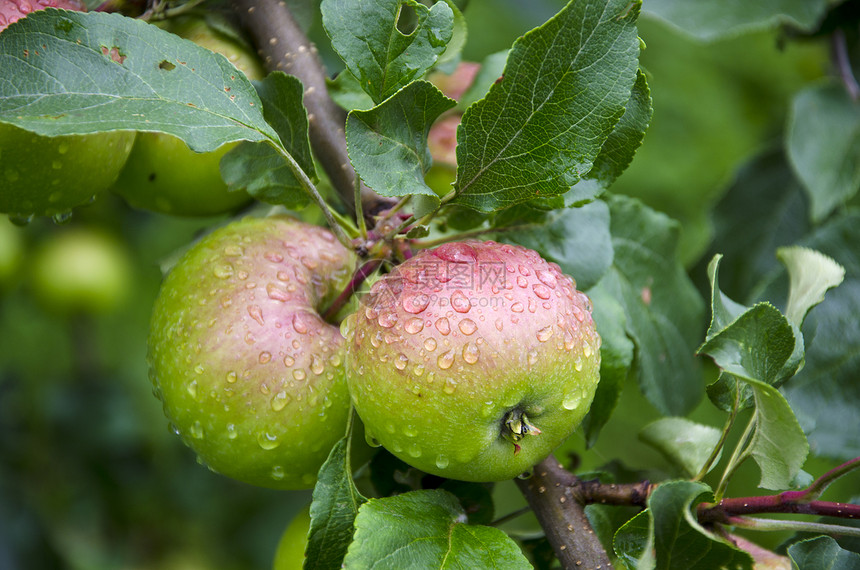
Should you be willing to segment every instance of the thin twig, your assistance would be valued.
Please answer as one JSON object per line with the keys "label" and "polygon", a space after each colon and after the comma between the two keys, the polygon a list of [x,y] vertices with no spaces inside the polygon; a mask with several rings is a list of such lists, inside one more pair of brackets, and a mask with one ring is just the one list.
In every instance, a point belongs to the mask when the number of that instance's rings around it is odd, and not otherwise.
{"label": "thin twig", "polygon": [[831,42],[834,61],[841,79],[850,97],[855,101],[860,99],[860,85],[854,75],[847,46],[844,30],[837,28],[833,33],[831,37]]}
{"label": "thin twig", "polygon": [[800,521],[767,519],[746,517],[732,517],[726,522],[730,525],[750,530],[771,531],[782,531],[807,532],[838,537],[860,537],[860,528],[821,523]]}

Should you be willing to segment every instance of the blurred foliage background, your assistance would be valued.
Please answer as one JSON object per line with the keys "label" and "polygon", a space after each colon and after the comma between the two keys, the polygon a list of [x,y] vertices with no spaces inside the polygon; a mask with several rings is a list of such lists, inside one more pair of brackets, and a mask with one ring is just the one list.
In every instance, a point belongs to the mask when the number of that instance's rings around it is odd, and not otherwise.
{"label": "blurred foliage background", "polygon": [[[63,226],[39,219],[20,229],[0,218],[0,568],[146,569],[269,568],[281,531],[310,500],[310,492],[279,492],[254,488],[208,472],[169,430],[147,377],[145,357],[149,312],[161,278],[159,264],[219,219],[186,220],[133,211],[114,196],[108,195],[80,210]],[[654,117],[640,152],[612,191],[633,195],[682,222],[682,254],[696,281],[704,284],[704,268],[715,234],[713,212],[746,159],[781,142],[792,95],[828,72],[828,48],[821,40],[785,41],[777,32],[754,32],[707,44],[697,42],[649,16],[647,0],[639,31],[646,46],[641,58],[654,98]],[[509,46],[516,37],[545,21],[562,6],[561,0],[471,0],[465,10],[470,36],[463,58],[474,62]],[[620,405],[594,450],[585,454],[585,468],[593,468],[620,456],[632,470],[663,466],[663,459],[636,439],[637,429],[658,415],[635,389],[625,391]],[[70,291],[68,270],[39,269],[40,260],[59,243],[76,242],[83,231],[92,233],[83,246],[106,249],[91,271],[97,299],[79,301],[76,310],[59,309],[50,290]],[[511,484],[497,487],[497,515],[519,507],[521,499]],[[720,426],[724,418],[703,404],[694,419]],[[742,272],[736,272],[736,289],[726,282],[725,291],[742,297],[749,289]],[[748,468],[741,474],[754,494],[757,472]],[[832,463],[816,459],[805,468],[816,474]],[[572,451],[584,451],[580,436],[574,436],[568,447]],[[310,31],[320,44],[324,42],[318,20]],[[529,521],[513,523],[527,534]]]}

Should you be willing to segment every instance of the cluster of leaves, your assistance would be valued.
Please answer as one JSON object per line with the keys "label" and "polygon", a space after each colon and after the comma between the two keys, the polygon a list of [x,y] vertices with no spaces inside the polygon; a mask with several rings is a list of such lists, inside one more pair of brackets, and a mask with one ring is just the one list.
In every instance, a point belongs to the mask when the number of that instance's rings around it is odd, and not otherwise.
{"label": "cluster of leaves", "polygon": [[[651,97],[645,73],[639,69],[638,2],[573,0],[546,23],[520,38],[507,53],[488,60],[480,77],[459,104],[423,78],[433,69],[453,70],[465,40],[465,22],[455,2],[445,0],[429,6],[409,0],[322,1],[322,22],[346,68],[332,86],[347,109],[346,134],[350,159],[361,180],[380,195],[404,199],[415,236],[430,233],[435,240],[481,234],[532,247],[563,268],[591,298],[603,343],[600,388],[582,430],[587,444],[593,446],[616,407],[626,378],[635,378],[645,398],[665,417],[643,428],[641,439],[664,454],[684,479],[660,484],[649,497],[647,509],[629,519],[600,524],[601,510],[589,513],[620,561],[632,567],[751,567],[752,559],[733,542],[698,524],[692,506],[722,498],[733,473],[750,456],[760,468],[762,488],[782,491],[809,483],[802,469],[811,441],[819,454],[842,459],[860,454],[856,425],[858,326],[851,318],[860,303],[857,212],[844,207],[858,189],[853,131],[860,110],[840,83],[812,86],[797,95],[786,131],[785,152],[770,153],[748,165],[716,211],[718,245],[725,257],[713,256],[708,267],[711,322],[705,334],[705,305],[678,253],[680,224],[636,199],[606,192],[632,161],[651,120]],[[222,159],[224,180],[268,203],[299,209],[312,202],[333,214],[318,192],[301,81],[278,71],[253,84],[221,57],[143,22],[114,14],[44,11],[9,28],[0,38],[0,66],[11,80],[0,83],[0,120],[48,136],[119,130],[161,131],[177,136],[196,151],[210,151],[229,141],[245,141]],[[391,566],[440,566],[453,559],[468,567],[531,567],[518,545],[505,533],[489,525],[493,505],[486,487],[409,478],[377,456],[370,468],[376,498],[365,498],[354,484],[346,439],[333,450],[314,492],[306,567],[362,566],[384,558]],[[657,16],[705,40],[755,28],[787,24],[804,33],[815,33],[831,1],[762,2],[744,9],[713,1],[714,14],[681,1],[655,0],[646,7]],[[434,122],[452,114],[463,114],[457,132],[457,172],[451,188],[440,195],[424,181],[432,161],[427,139]],[[829,561],[856,556],[830,539],[816,538],[790,547],[792,559]],[[714,489],[701,480],[716,465],[737,417],[749,422]],[[728,417],[722,429],[685,419],[706,395]],[[818,329],[812,349],[801,332],[808,311],[841,283],[803,330]],[[720,376],[707,386],[699,354],[712,358]],[[719,272],[730,276],[732,301],[720,288]],[[411,11],[410,31],[401,32],[406,7]],[[348,224],[341,230],[355,237],[360,230]],[[779,251],[784,271],[772,259],[777,246]]]}

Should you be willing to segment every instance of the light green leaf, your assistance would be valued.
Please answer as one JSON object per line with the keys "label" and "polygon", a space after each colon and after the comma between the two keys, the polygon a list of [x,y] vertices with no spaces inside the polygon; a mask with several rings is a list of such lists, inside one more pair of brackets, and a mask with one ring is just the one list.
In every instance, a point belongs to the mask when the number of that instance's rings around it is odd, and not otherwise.
{"label": "light green leaf", "polygon": [[399,570],[405,568],[473,568],[507,570],[531,568],[518,545],[501,530],[490,527],[465,524],[466,515],[455,497],[446,491],[436,489],[409,492],[396,496],[370,500],[360,508],[355,524],[355,536],[344,561],[344,568],[367,568]]}
{"label": "light green leaf", "polygon": [[790,279],[789,296],[786,311],[787,318],[799,328],[802,324],[804,319],[809,310],[823,301],[825,292],[829,289],[838,286],[843,280],[845,276],[845,269],[831,258],[819,252],[806,248],[796,246],[777,249],[777,257],[787,268]]}
{"label": "light green leaf", "polygon": [[514,228],[499,235],[500,240],[520,244],[540,252],[545,259],[557,263],[565,273],[574,278],[578,289],[583,290],[590,288],[600,279],[612,263],[613,251],[609,229],[610,219],[608,205],[602,201],[596,201],[582,207],[567,209],[550,213],[545,223],[526,227],[522,229]]}
{"label": "light green leaf", "polygon": [[308,546],[306,550],[305,570],[339,568],[353,539],[354,523],[360,507],[367,499],[360,494],[354,484],[350,465],[348,459],[349,438],[345,437],[334,446],[327,460],[320,470],[317,483],[313,492],[313,501],[310,509],[311,521]]}
{"label": "light green leaf", "polygon": [[454,0],[444,0],[448,5],[452,12],[453,17],[452,28],[452,37],[448,42],[445,50],[439,57],[436,64],[437,68],[444,68],[453,70],[460,61],[462,52],[466,44],[468,36],[468,31],[466,19]]}
{"label": "light green leaf", "polygon": [[645,426],[639,433],[639,438],[659,451],[672,463],[682,468],[684,474],[691,477],[696,475],[702,468],[719,441],[721,434],[720,430],[679,417],[667,417],[655,421]]}
{"label": "light green leaf", "polygon": [[753,3],[746,0],[710,0],[706,2],[692,2],[688,0],[649,0],[646,4],[647,12],[665,20],[689,34],[704,40],[712,40],[752,30],[774,28],[785,23],[811,32],[824,14],[828,6],[827,0],[757,0]]}
{"label": "light green leaf", "polygon": [[[221,161],[222,176],[232,191],[243,189],[259,200],[272,204],[278,204],[294,209],[309,204],[309,197],[294,175],[285,158],[271,145],[247,142],[237,146],[224,156]],[[262,81],[254,83],[263,104],[264,117],[277,133],[284,147],[310,179],[314,180],[316,176],[308,135],[308,121],[306,109],[303,105],[303,85],[296,77],[277,71],[270,74]]]}
{"label": "light green leaf", "polygon": [[432,160],[427,143],[428,132],[433,122],[440,114],[454,106],[456,102],[446,97],[433,85],[424,81],[415,81],[378,106],[366,111],[353,110],[347,117],[346,134],[350,159],[362,180],[371,188],[383,196],[401,196],[418,194],[426,197],[426,206],[415,212],[419,217],[438,206],[440,198],[424,181],[424,175],[431,165]]}
{"label": "light green leaf", "polygon": [[537,198],[564,194],[590,170],[603,144],[623,114],[636,77],[639,46],[636,30],[639,2],[615,0],[597,4],[581,0],[572,0],[564,9],[543,25],[527,33],[515,43],[507,59],[504,76],[491,87],[487,96],[466,109],[458,131],[456,197],[454,201],[483,212],[491,212]]}
{"label": "light green leaf", "polygon": [[[430,8],[414,0],[323,0],[321,7],[323,25],[332,42],[332,46],[346,64],[347,68],[359,81],[362,87],[376,103],[385,100],[413,80],[421,78],[436,62],[452,38],[454,15],[447,2],[438,2]],[[397,24],[404,6],[408,6],[415,14],[415,29],[407,35],[399,30]]]}
{"label": "light green leaf", "polygon": [[788,548],[788,554],[798,569],[807,570],[860,570],[860,554],[842,549],[834,538],[826,536],[822,536],[795,543]]}
{"label": "light green leaf", "polygon": [[367,110],[375,106],[373,101],[369,95],[362,89],[360,83],[348,69],[344,69],[332,80],[327,80],[327,86],[329,94],[334,101],[342,108],[348,112],[354,109]]}
{"label": "light green leaf", "polygon": [[680,262],[677,251],[679,227],[676,222],[631,198],[612,195],[608,200],[610,207],[612,243],[614,250],[613,265],[597,286],[603,288],[621,304],[627,317],[625,327],[628,335],[636,345],[636,372],[642,392],[655,407],[666,415],[682,416],[693,409],[703,394],[702,380],[694,358],[695,344],[692,340],[700,336],[703,316],[703,302]]}
{"label": "light green leaf", "polygon": [[651,494],[648,500],[648,509],[635,517],[616,533],[615,550],[630,568],[655,568],[659,570],[672,570],[682,568],[714,568],[753,569],[752,557],[724,539],[708,532],[699,524],[693,512],[694,506],[700,501],[712,498],[709,487],[703,483],[690,481],[673,481],[659,485]]}
{"label": "light green leaf", "polygon": [[195,151],[208,152],[228,142],[239,140],[276,142],[277,136],[264,119],[261,102],[251,83],[226,58],[146,23],[117,14],[72,12],[47,9],[30,15],[0,35],[0,68],[4,71],[0,85],[0,120],[43,135],[52,136],[114,130],[136,130],[165,132],[181,138]]}
{"label": "light green leaf", "polygon": [[792,166],[802,182],[811,200],[811,216],[813,221],[819,222],[855,195],[860,187],[860,106],[850,98],[841,84],[829,83],[804,89],[795,96],[789,120],[786,145]]}

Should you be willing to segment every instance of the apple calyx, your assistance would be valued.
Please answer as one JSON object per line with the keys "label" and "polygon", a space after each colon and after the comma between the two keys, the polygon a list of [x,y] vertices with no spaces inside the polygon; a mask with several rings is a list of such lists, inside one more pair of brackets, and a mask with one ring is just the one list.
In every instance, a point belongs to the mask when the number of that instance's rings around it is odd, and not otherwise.
{"label": "apple calyx", "polygon": [[517,443],[527,435],[532,435],[536,436],[542,434],[541,430],[533,424],[523,410],[516,408],[509,411],[505,416],[502,423],[501,436],[514,445],[514,455],[518,454],[522,447]]}

